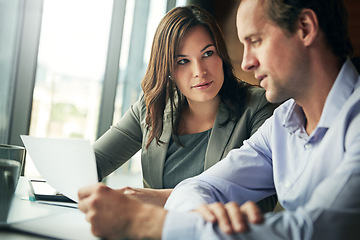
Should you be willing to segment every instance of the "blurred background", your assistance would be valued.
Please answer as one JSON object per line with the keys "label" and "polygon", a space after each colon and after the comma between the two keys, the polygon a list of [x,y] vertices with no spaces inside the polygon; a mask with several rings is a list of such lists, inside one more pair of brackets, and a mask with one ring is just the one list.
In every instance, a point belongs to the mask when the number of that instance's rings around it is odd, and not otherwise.
{"label": "blurred background", "polygon": [[[223,31],[238,78],[253,84],[257,84],[252,75],[243,72],[240,67],[242,55],[242,47],[237,38],[235,19],[238,0],[73,0],[0,0],[0,144],[22,145],[20,134],[53,138],[84,138],[93,142],[107,130],[112,124],[117,122],[125,112],[138,98],[141,91],[140,83],[147,67],[153,35],[160,20],[171,8],[188,4],[196,4],[206,9],[214,15]],[[107,179],[111,186],[118,187],[123,185],[142,186],[139,153]],[[345,0],[349,11],[350,23],[349,21],[350,34],[355,50],[355,56],[360,56],[360,0]],[[26,158],[25,175],[31,177],[40,177],[30,158]]]}

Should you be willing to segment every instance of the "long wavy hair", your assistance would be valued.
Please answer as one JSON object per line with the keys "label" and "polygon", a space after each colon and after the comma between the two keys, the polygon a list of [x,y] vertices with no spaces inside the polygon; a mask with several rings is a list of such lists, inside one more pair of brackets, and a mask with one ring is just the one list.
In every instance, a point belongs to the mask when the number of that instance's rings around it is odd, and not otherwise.
{"label": "long wavy hair", "polygon": [[242,103],[246,98],[247,89],[249,85],[241,81],[235,77],[233,67],[230,60],[223,35],[218,25],[213,17],[203,9],[193,5],[192,6],[178,7],[174,8],[168,12],[158,25],[153,40],[150,58],[147,70],[141,84],[144,93],[144,97],[147,110],[146,122],[147,127],[150,132],[147,142],[146,148],[148,148],[150,143],[155,139],[157,144],[163,143],[160,139],[163,129],[163,120],[165,107],[168,103],[171,111],[171,117],[172,135],[176,142],[178,131],[178,127],[182,109],[186,106],[187,102],[185,97],[180,91],[173,80],[171,80],[171,74],[175,67],[175,58],[178,46],[185,35],[191,28],[200,25],[206,28],[213,40],[218,53],[223,62],[224,82],[219,92],[219,96],[229,110],[229,115],[226,121],[220,125],[224,125],[231,121],[239,120]]}

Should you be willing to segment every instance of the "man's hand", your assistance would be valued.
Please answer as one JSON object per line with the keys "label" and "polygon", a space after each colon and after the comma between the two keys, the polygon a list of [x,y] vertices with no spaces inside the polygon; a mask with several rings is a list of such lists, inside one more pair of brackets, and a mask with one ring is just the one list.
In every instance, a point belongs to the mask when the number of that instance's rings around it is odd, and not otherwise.
{"label": "man's hand", "polygon": [[220,203],[203,204],[194,211],[199,213],[203,216],[205,220],[213,223],[217,222],[221,230],[226,233],[229,234],[244,232],[248,230],[248,222],[255,224],[263,222],[263,216],[260,210],[256,204],[252,202],[248,201],[239,207],[236,202],[230,202],[224,205]]}
{"label": "man's hand", "polygon": [[172,191],[172,189],[158,189],[142,188],[138,188],[126,187],[121,189],[124,193],[133,196],[137,198],[145,203],[148,203],[157,205],[163,207],[168,198]]}
{"label": "man's hand", "polygon": [[98,184],[81,189],[78,194],[79,198],[78,206],[80,210],[86,214],[86,219],[91,225],[92,233],[96,236],[108,239],[118,239],[127,238],[136,239],[149,237],[150,238],[161,238],[162,227],[166,215],[166,211],[159,207],[152,205],[143,203],[139,200],[122,192],[125,190],[114,190],[109,188],[102,184]]}

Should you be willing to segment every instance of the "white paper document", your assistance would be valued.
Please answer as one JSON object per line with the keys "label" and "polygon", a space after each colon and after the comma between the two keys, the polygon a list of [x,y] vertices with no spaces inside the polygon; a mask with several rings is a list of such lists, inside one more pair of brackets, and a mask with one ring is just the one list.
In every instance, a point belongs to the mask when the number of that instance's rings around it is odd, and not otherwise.
{"label": "white paper document", "polygon": [[98,181],[95,157],[94,152],[89,140],[79,139],[67,139],[41,138],[21,135],[22,140],[28,153],[42,177],[55,189],[76,202],[78,201],[78,190],[83,187],[90,185],[96,184]]}

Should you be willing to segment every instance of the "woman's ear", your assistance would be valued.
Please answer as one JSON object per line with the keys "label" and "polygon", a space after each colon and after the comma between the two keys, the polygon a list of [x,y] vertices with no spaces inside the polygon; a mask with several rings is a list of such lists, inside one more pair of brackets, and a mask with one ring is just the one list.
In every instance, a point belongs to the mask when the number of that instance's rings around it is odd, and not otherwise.
{"label": "woman's ear", "polygon": [[318,20],[317,16],[313,10],[309,9],[303,9],[299,15],[298,22],[298,30],[301,38],[305,46],[310,46],[314,41],[318,35],[319,27]]}

